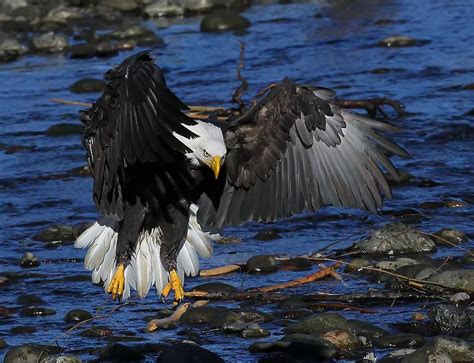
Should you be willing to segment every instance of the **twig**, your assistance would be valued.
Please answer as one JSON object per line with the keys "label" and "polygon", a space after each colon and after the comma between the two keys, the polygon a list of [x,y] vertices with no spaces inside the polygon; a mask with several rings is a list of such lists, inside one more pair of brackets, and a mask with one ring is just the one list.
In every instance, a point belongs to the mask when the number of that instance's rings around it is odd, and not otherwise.
{"label": "twig", "polygon": [[67,105],[71,105],[83,107],[88,107],[88,108],[92,107],[93,104],[84,102],[67,100],[58,98],[53,98],[49,100],[55,103],[59,103]]}
{"label": "twig", "polygon": [[269,292],[277,290],[282,289],[298,286],[318,280],[322,279],[326,277],[331,276],[335,269],[341,266],[341,262],[338,262],[333,265],[322,269],[314,273],[304,277],[280,284],[257,288],[256,288],[249,291]]}
{"label": "twig", "polygon": [[243,94],[248,88],[248,83],[246,79],[242,76],[241,71],[244,67],[244,57],[245,43],[241,41],[240,44],[240,52],[239,63],[237,69],[237,79],[241,82],[237,88],[234,92],[232,96],[232,103],[238,104],[238,108],[240,113],[244,113],[243,112],[245,105],[241,98]]}
{"label": "twig", "polygon": [[205,270],[200,271],[199,275],[204,277],[215,276],[221,275],[234,272],[240,270],[241,266],[236,264],[230,264],[232,265],[227,265],[211,269]]}
{"label": "twig", "polygon": [[403,116],[405,112],[405,107],[401,102],[383,97],[384,98],[379,98],[356,100],[347,100],[335,99],[330,102],[345,108],[365,109],[370,116],[376,117],[378,112],[385,118],[387,118],[387,114],[383,110],[382,106],[387,105],[393,108],[397,113],[399,117]]}
{"label": "twig", "polygon": [[159,319],[154,319],[149,322],[146,328],[146,332],[152,332],[158,329],[163,329],[167,328],[171,325],[175,324],[188,309],[191,304],[189,303],[184,303],[179,306],[178,307],[171,316],[165,318]]}

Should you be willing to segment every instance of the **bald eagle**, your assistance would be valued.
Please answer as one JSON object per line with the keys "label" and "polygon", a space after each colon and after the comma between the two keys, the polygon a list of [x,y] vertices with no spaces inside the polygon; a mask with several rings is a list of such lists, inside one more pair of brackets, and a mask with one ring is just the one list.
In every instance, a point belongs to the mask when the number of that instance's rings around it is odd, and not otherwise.
{"label": "bald eagle", "polygon": [[120,65],[106,72],[107,88],[89,110],[80,112],[86,133],[84,141],[93,178],[93,199],[102,217],[75,240],[76,247],[88,249],[85,259],[85,267],[91,270],[94,283],[103,282],[105,289],[115,299],[129,298],[132,288],[143,298],[154,284],[159,295],[166,296],[172,291],[177,302],[184,298],[183,282],[185,275],[196,276],[199,271],[199,257],[210,257],[212,250],[212,230],[231,225],[238,225],[250,221],[269,222],[305,211],[313,212],[324,206],[353,207],[375,211],[382,206],[382,197],[392,196],[383,169],[396,179],[398,174],[389,157],[394,154],[404,157],[409,155],[401,147],[380,135],[379,131],[396,131],[397,127],[344,110],[330,101],[335,94],[327,89],[298,85],[287,78],[273,87],[251,108],[234,120],[222,124],[192,119],[183,112],[188,109],[167,86],[162,72],[148,52],[142,52],[125,59]]}

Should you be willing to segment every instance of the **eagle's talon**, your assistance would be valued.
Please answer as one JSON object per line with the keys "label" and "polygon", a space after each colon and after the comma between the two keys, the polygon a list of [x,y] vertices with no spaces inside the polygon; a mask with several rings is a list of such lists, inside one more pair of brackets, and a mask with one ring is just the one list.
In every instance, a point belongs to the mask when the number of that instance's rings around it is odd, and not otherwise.
{"label": "eagle's talon", "polygon": [[163,289],[161,295],[166,298],[173,289],[174,293],[174,299],[173,306],[179,306],[179,304],[183,301],[184,297],[184,291],[181,280],[180,279],[175,269],[170,272],[169,282]]}
{"label": "eagle's talon", "polygon": [[107,293],[112,294],[112,298],[114,302],[117,298],[120,302],[124,289],[125,283],[125,277],[124,270],[125,272],[124,264],[123,266],[122,264],[118,266],[113,278],[111,282],[107,288]]}

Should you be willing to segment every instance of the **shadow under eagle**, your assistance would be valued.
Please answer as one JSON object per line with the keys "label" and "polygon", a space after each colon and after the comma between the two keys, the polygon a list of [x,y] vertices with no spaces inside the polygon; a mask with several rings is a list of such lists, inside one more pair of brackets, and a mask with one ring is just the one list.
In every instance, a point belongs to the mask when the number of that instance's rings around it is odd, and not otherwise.
{"label": "shadow under eagle", "polygon": [[375,211],[382,206],[382,197],[392,197],[383,173],[385,169],[392,178],[398,179],[397,171],[389,159],[391,155],[408,156],[406,151],[379,133],[386,131],[397,131],[395,126],[350,112],[332,103],[334,93],[328,89],[299,86],[287,78],[273,87],[251,108],[238,118],[221,124],[191,119],[183,112],[188,108],[168,88],[162,73],[148,52],[142,52],[125,59],[120,65],[106,73],[107,88],[90,109],[80,114],[85,126],[85,144],[94,181],[93,198],[102,217],[76,240],[76,247],[89,247],[85,260],[86,267],[92,270],[94,282],[103,281],[106,289],[114,298],[127,298],[134,288],[142,298],[154,284],[158,293],[166,295],[174,289],[176,301],[183,298],[182,282],[185,275],[196,275],[199,270],[199,257],[210,257],[213,236],[205,231],[252,221],[268,222],[304,211],[314,212],[323,206],[353,207]]}

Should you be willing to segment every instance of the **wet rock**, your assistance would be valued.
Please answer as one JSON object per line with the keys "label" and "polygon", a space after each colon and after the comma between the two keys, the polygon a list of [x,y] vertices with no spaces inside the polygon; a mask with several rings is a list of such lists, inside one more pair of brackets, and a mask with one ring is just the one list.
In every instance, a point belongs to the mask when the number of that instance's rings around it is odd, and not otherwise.
{"label": "wet rock", "polygon": [[0,287],[7,285],[8,285],[12,282],[11,281],[9,278],[2,276],[0,276]]}
{"label": "wet rock", "polygon": [[410,253],[427,252],[432,252],[436,250],[436,245],[428,236],[408,226],[401,224],[389,224],[376,231],[368,238],[356,244],[357,247],[364,253],[368,253],[377,255],[384,254],[394,255]]}
{"label": "wet rock", "polygon": [[228,323],[239,322],[243,322],[242,317],[237,313],[232,311],[225,307],[217,306],[219,307],[209,306],[201,306],[189,310],[184,314],[180,320],[181,323],[186,324],[193,325],[204,324],[208,324],[215,327],[221,327]]}
{"label": "wet rock", "polygon": [[102,80],[90,78],[85,78],[75,82],[74,84],[69,87],[69,90],[74,93],[100,92],[104,90],[106,85],[104,81]]}
{"label": "wet rock", "polygon": [[441,208],[445,206],[445,203],[441,201],[426,201],[419,204],[418,207],[422,209],[426,209],[429,210]]}
{"label": "wet rock", "polygon": [[382,269],[392,271],[394,271],[400,268],[405,266],[417,264],[419,262],[411,258],[402,257],[391,260],[389,260],[377,262],[375,266]]}
{"label": "wet rock", "polygon": [[149,17],[153,18],[154,17],[180,16],[184,14],[185,10],[184,7],[179,4],[170,3],[168,0],[159,0],[161,1],[156,1],[149,5],[144,8],[144,14]]}
{"label": "wet rock", "polygon": [[78,357],[71,355],[59,355],[55,356],[50,356],[40,362],[42,363],[82,363],[83,361]]}
{"label": "wet rock", "polygon": [[44,242],[58,241],[74,241],[78,236],[78,228],[73,226],[67,225],[56,225],[54,226],[50,226],[45,229],[41,231],[33,237],[33,239]]}
{"label": "wet rock", "polygon": [[299,322],[292,324],[287,327],[285,331],[290,334],[295,333],[305,333],[305,334],[330,330],[349,329],[349,322],[345,318],[338,314],[334,313],[321,313],[306,318]]}
{"label": "wet rock", "polygon": [[470,318],[467,310],[452,305],[446,304],[440,304],[430,309],[428,316],[431,318],[431,324],[435,331],[442,334],[452,334],[457,331],[464,329],[468,329],[471,325]]}
{"label": "wet rock", "polygon": [[345,268],[345,272],[348,272],[361,271],[363,267],[367,267],[372,265],[372,262],[368,259],[361,257],[363,258],[354,258]]}
{"label": "wet rock", "polygon": [[151,30],[146,27],[139,25],[133,25],[118,29],[114,31],[103,36],[103,39],[108,41],[113,40],[117,41],[130,40],[132,39],[135,40],[138,46],[159,46],[164,44],[164,40],[156,34]]}
{"label": "wet rock", "polygon": [[98,351],[100,360],[105,361],[142,361],[145,357],[143,353],[136,349],[119,343],[113,343],[106,346],[106,347],[102,348]]}
{"label": "wet rock", "polygon": [[401,361],[403,363],[434,362],[447,362],[451,361],[458,362],[474,362],[474,349],[472,344],[458,338],[443,336],[438,336],[434,338],[432,342],[427,343],[417,351],[404,357]]}
{"label": "wet rock", "polygon": [[446,200],[445,203],[446,207],[451,208],[462,208],[467,206],[467,203],[463,201],[457,200]]}
{"label": "wet rock", "polygon": [[50,354],[56,354],[60,352],[61,348],[52,346],[47,346],[35,344],[24,344],[13,348],[8,351],[4,357],[4,363],[19,363],[40,362]]}
{"label": "wet rock", "polygon": [[442,184],[438,182],[431,179],[425,178],[423,178],[418,181],[417,186],[420,187],[428,188],[440,186]]}
{"label": "wet rock", "polygon": [[313,265],[313,262],[306,258],[297,257],[282,261],[281,260],[279,268],[288,271],[304,271],[312,269]]}
{"label": "wet rock", "polygon": [[72,46],[68,48],[68,53],[71,59],[72,58],[81,59],[92,58],[96,56],[97,56],[97,44],[91,43],[81,43]]}
{"label": "wet rock", "polygon": [[311,358],[314,362],[323,359],[329,359],[333,358],[337,351],[337,347],[335,345],[328,341],[312,335],[304,334],[292,334],[284,337],[284,341],[291,342],[285,349],[285,352],[298,359],[306,359]]}
{"label": "wet rock", "polygon": [[29,334],[36,332],[38,330],[33,326],[17,326],[10,329],[10,334],[14,335],[18,335]]}
{"label": "wet rock", "polygon": [[408,37],[409,36],[393,35],[395,36],[391,36],[384,39],[379,42],[379,46],[388,47],[406,47],[415,46],[419,44],[419,42],[415,39]]}
{"label": "wet rock", "polygon": [[20,56],[26,53],[29,50],[16,39],[12,38],[7,38],[1,39],[0,37],[0,62],[3,62],[15,60]]}
{"label": "wet rock", "polygon": [[435,242],[439,245],[454,244],[458,244],[463,243],[468,241],[469,239],[465,233],[455,229],[448,228],[444,228],[434,233],[433,238]]}
{"label": "wet rock", "polygon": [[74,309],[72,310],[71,310],[65,315],[64,320],[67,323],[76,323],[87,320],[92,318],[92,315],[87,311],[80,309]]}
{"label": "wet rock", "polygon": [[113,330],[107,327],[97,326],[93,326],[93,327],[86,329],[79,334],[79,336],[83,337],[92,338],[100,338],[110,336],[113,334]]}
{"label": "wet rock", "polygon": [[40,261],[34,254],[30,252],[26,252],[21,258],[19,262],[19,265],[24,268],[32,268],[40,266],[41,262]]}
{"label": "wet rock", "polygon": [[271,335],[269,331],[259,327],[259,328],[252,329],[254,328],[248,329],[246,329],[242,331],[241,336],[244,338],[260,338],[267,337]]}
{"label": "wet rock", "polygon": [[60,124],[54,125],[48,128],[46,132],[46,135],[55,137],[62,136],[79,135],[83,133],[83,128],[81,125],[75,124],[62,123]]}
{"label": "wet rock", "polygon": [[50,10],[46,16],[42,20],[43,23],[50,23],[60,25],[67,25],[69,22],[80,19],[87,15],[87,12],[82,9],[74,7],[59,6]]}
{"label": "wet rock", "polygon": [[67,48],[68,44],[67,40],[64,36],[56,34],[52,32],[49,32],[44,34],[32,37],[32,49],[39,52],[52,53],[60,52]]}
{"label": "wet rock", "polygon": [[415,176],[409,172],[405,170],[398,170],[398,179],[396,179],[390,174],[385,174],[385,176],[390,185],[401,185],[406,184],[412,180],[415,179]]}
{"label": "wet rock", "polygon": [[457,306],[468,306],[471,300],[470,295],[464,292],[459,292],[450,297],[450,301],[454,303]]}
{"label": "wet rock", "polygon": [[175,363],[179,362],[196,363],[220,363],[225,361],[215,353],[211,351],[201,347],[199,345],[191,343],[183,343],[185,342],[175,344],[168,348],[164,349],[162,353],[158,357],[156,361],[158,363]]}
{"label": "wet rock", "polygon": [[468,269],[453,269],[451,270],[447,270],[433,275],[427,280],[433,282],[457,289],[463,289],[473,291],[474,289],[474,270]]}
{"label": "wet rock", "polygon": [[5,340],[0,338],[0,349],[5,349],[8,345],[5,341]]}
{"label": "wet rock", "polygon": [[113,9],[127,12],[136,10],[140,8],[141,4],[144,1],[136,0],[99,0],[99,5]]}
{"label": "wet rock", "polygon": [[243,268],[245,272],[250,273],[271,273],[277,271],[277,263],[274,257],[269,255],[259,255],[249,258]]}
{"label": "wet rock", "polygon": [[224,325],[223,330],[225,333],[232,334],[238,334],[245,338],[255,338],[266,337],[271,334],[266,330],[262,329],[257,323],[251,322],[249,323],[232,323]]}
{"label": "wet rock", "polygon": [[359,349],[362,347],[362,343],[360,339],[350,332],[346,330],[332,330],[323,333],[319,335],[319,337],[330,342],[340,350],[347,351],[354,351]]}
{"label": "wet rock", "polygon": [[375,346],[382,348],[417,348],[421,346],[425,343],[425,339],[422,335],[411,333],[403,333],[399,334],[391,335],[379,338],[374,341]]}
{"label": "wet rock", "polygon": [[365,321],[349,319],[347,321],[348,325],[348,329],[358,337],[362,336],[371,341],[389,335],[389,333],[383,329],[375,325]]}
{"label": "wet rock", "polygon": [[17,297],[16,302],[17,304],[25,306],[33,306],[42,305],[46,303],[39,297],[35,295],[29,294],[22,294]]}
{"label": "wet rock", "polygon": [[219,282],[212,282],[210,283],[206,283],[198,285],[193,288],[193,290],[202,291],[206,291],[210,293],[232,293],[237,291],[239,290],[235,287],[231,285],[225,283]]}
{"label": "wet rock", "polygon": [[278,233],[278,231],[274,229],[267,229],[269,230],[264,230],[257,233],[254,237],[254,239],[262,241],[268,241],[282,238]]}
{"label": "wet rock", "polygon": [[26,307],[22,309],[21,309],[19,313],[20,316],[25,317],[33,317],[48,316],[56,314],[56,311],[52,309],[39,307]]}
{"label": "wet rock", "polygon": [[[432,265],[425,263],[419,263],[412,265],[408,265],[401,267],[395,271],[396,274],[404,276],[411,279],[422,280],[426,279],[438,271]],[[403,290],[407,287],[396,278],[389,278],[386,285],[386,289],[399,290]]]}
{"label": "wet rock", "polygon": [[258,360],[258,363],[299,363],[300,361],[290,355],[286,353],[278,352],[274,353],[268,354]]}
{"label": "wet rock", "polygon": [[300,319],[314,314],[314,311],[307,309],[287,309],[289,310],[284,310],[277,312],[274,313],[277,319]]}
{"label": "wet rock", "polygon": [[84,165],[76,168],[71,169],[68,173],[74,176],[89,176],[92,174],[88,165]]}
{"label": "wet rock", "polygon": [[244,17],[234,12],[230,11],[218,11],[211,14],[206,15],[201,21],[200,30],[203,32],[235,31],[239,30],[243,30],[251,26],[251,22]]}
{"label": "wet rock", "polygon": [[287,348],[290,344],[290,342],[288,341],[276,341],[272,342],[257,342],[250,345],[249,350],[252,353],[263,353],[278,352],[282,351]]}
{"label": "wet rock", "polygon": [[225,244],[229,244],[240,243],[241,241],[241,239],[237,237],[224,237],[217,240],[216,239],[216,243]]}

